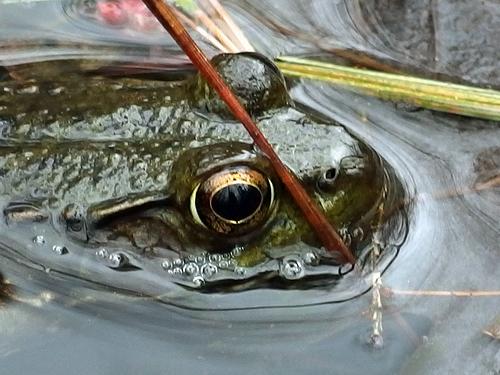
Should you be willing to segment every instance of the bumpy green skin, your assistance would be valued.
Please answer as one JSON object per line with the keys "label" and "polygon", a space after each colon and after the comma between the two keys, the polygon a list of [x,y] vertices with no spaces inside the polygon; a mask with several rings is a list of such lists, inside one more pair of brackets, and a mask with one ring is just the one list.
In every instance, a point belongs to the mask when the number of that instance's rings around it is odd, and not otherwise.
{"label": "bumpy green skin", "polygon": [[[137,213],[142,207],[136,207],[134,217],[127,211],[114,216],[119,224],[106,228],[107,240],[125,236],[130,247],[170,246],[182,252],[223,251],[240,244],[246,248],[238,261],[244,266],[252,266],[266,259],[269,250],[302,241],[319,246],[307,223],[275,177],[267,159],[252,148],[251,141],[241,125],[231,120],[227,111],[199,76],[180,82],[87,76],[80,64],[95,68],[95,62],[53,62],[16,68],[17,76],[24,77],[22,82],[11,80],[0,82],[0,205],[4,207],[11,201],[35,201],[44,209],[58,216],[66,205],[74,203],[88,209],[94,205],[123,197],[157,195],[164,196],[164,201],[156,206],[149,204],[140,217],[142,232],[137,234]],[[308,191],[323,207],[328,217],[339,228],[362,228],[366,239],[378,217],[377,212],[386,184],[383,165],[375,153],[336,124],[324,123],[292,107],[281,73],[261,57],[246,54],[233,56],[228,55],[215,59],[220,70],[257,120],[258,124],[283,159],[304,183]],[[277,199],[274,212],[261,230],[241,238],[225,238],[195,224],[189,209],[189,198],[195,185],[208,175],[228,164],[248,164],[261,170],[275,182]],[[328,191],[317,189],[318,176],[331,167],[337,168],[338,176]],[[362,167],[353,169],[344,163],[350,156],[362,161]],[[151,238],[162,237],[161,241],[137,241],[146,232]],[[158,222],[163,223],[168,229],[158,235]],[[245,86],[250,75],[252,84]]]}

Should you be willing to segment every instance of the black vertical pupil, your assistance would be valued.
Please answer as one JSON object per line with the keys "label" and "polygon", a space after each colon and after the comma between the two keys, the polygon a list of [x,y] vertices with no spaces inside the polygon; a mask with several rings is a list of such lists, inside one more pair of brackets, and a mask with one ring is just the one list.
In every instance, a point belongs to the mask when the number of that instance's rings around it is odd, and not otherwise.
{"label": "black vertical pupil", "polygon": [[215,193],[212,198],[211,203],[212,209],[217,215],[226,220],[235,221],[243,220],[254,214],[261,204],[262,198],[262,193],[257,187],[247,184],[239,183],[226,186]]}

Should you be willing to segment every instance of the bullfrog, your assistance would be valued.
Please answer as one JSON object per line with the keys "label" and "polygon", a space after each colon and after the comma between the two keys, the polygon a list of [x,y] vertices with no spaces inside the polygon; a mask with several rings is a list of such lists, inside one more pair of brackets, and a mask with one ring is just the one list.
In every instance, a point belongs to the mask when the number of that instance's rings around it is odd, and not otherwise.
{"label": "bullfrog", "polygon": [[[106,74],[102,62],[89,60],[43,61],[9,68],[0,86],[0,202],[4,218],[1,223],[0,252],[13,252],[16,258],[45,269],[136,292],[150,292],[149,286],[172,284],[209,291],[230,284],[242,289],[258,286],[286,288],[299,280],[309,280],[313,286],[335,284],[355,268],[343,263],[337,254],[324,249],[277,177],[266,156],[255,147],[250,137],[200,75],[190,70],[155,74]],[[291,100],[284,77],[271,61],[257,53],[220,54],[211,61],[248,110],[287,166],[298,178],[359,259],[358,266],[366,263],[368,250],[387,219],[398,210],[388,208],[402,200],[402,189],[390,166],[371,148],[333,120],[324,118]]]}

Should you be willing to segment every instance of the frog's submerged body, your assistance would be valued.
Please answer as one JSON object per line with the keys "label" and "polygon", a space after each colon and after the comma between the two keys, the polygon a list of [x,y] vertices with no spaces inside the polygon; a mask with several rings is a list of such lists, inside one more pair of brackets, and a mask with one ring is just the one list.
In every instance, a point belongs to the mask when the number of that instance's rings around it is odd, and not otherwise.
{"label": "frog's submerged body", "polygon": [[[267,281],[276,277],[292,280],[312,277],[314,285],[331,285],[350,269],[341,265],[335,255],[322,250],[307,224],[276,178],[266,158],[255,149],[241,124],[233,121],[219,100],[197,75],[182,82],[93,77],[69,70],[70,64],[44,63],[40,74],[32,73],[33,66],[15,70],[19,81],[6,80],[1,84],[0,109],[0,197],[4,218],[0,224],[0,252],[48,269],[131,291],[157,294],[176,285],[194,287],[219,285],[229,280],[243,287],[259,285],[284,285]],[[282,76],[270,62],[257,54],[217,56],[216,65],[256,119],[259,126],[285,162],[304,184],[359,257],[366,258],[374,233],[384,233],[385,211],[391,211],[400,226],[402,219],[392,208],[402,200],[401,187],[389,169],[374,151],[336,124],[324,123],[294,107],[289,99]]]}

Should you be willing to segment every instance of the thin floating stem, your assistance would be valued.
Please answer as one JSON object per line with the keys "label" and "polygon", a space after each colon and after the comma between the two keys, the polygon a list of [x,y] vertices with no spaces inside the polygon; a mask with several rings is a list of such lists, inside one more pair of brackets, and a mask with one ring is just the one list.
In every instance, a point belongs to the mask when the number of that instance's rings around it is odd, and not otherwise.
{"label": "thin floating stem", "polygon": [[235,40],[239,42],[241,52],[242,51],[254,51],[254,49],[242,31],[233,20],[218,0],[208,0],[209,3],[216,11],[227,26]]}
{"label": "thin floating stem", "polygon": [[234,43],[229,36],[225,34],[223,30],[219,27],[216,24],[204,11],[199,8],[192,14],[193,18],[201,23],[207,27],[207,28],[229,51],[234,53],[239,52],[239,49]]}
{"label": "thin floating stem", "polygon": [[409,296],[421,296],[444,297],[500,297],[500,290],[484,290],[480,291],[474,290],[450,291],[446,290],[404,290],[388,288],[384,288],[383,292],[388,295]]}
{"label": "thin floating stem", "polygon": [[500,91],[478,88],[403,75],[379,72],[304,59],[291,57],[278,57],[277,64],[285,75],[304,78],[323,80],[348,88],[357,90],[382,99],[407,102],[424,108],[466,116],[499,121],[500,117]]}
{"label": "thin floating stem", "polygon": [[195,23],[195,22],[180,11],[179,11],[174,8],[176,14],[181,20],[183,22],[197,32],[216,48],[222,52],[228,52],[228,49],[219,42],[215,37],[200,26]]}
{"label": "thin floating stem", "polygon": [[[178,0],[174,2],[177,8],[173,7],[174,11],[179,9],[185,14],[186,18],[189,18],[193,24],[197,25],[202,24],[208,31],[212,35],[223,45],[223,50],[235,53],[239,51],[239,49],[230,37],[224,33],[224,32],[214,21],[198,4],[196,0],[184,0],[180,1]],[[180,16],[177,12],[175,16]]]}
{"label": "thin floating stem", "polygon": [[347,261],[354,265],[355,258],[315,203],[309,196],[295,176],[287,169],[270,144],[255,124],[250,116],[203,53],[192,39],[176,16],[172,8],[162,0],[142,0],[184,51],[208,82],[218,93],[232,111],[234,115],[244,126],[256,144],[268,157],[280,179],[304,214],[307,220],[326,248],[330,251],[339,251]]}

